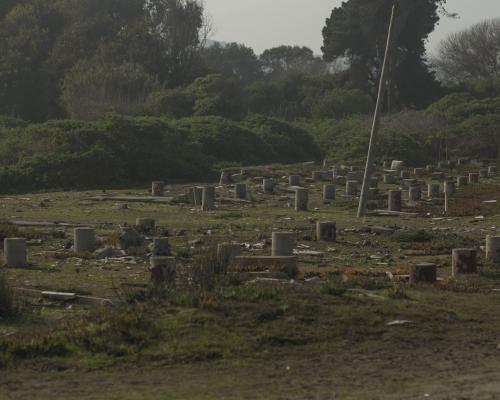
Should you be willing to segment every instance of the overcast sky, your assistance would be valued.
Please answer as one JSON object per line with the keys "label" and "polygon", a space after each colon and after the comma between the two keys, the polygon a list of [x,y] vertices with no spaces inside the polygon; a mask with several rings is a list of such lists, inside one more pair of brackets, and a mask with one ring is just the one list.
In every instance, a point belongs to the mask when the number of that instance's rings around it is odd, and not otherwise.
{"label": "overcast sky", "polygon": [[[330,14],[332,9],[341,4],[341,0],[204,0],[206,9],[212,18],[215,29],[212,39],[227,42],[239,42],[251,47],[259,54],[266,49],[283,44],[290,45],[304,45],[310,47],[319,55],[322,42],[321,31],[326,19]],[[440,40],[446,37],[449,33],[459,30],[484,19],[500,16],[500,0],[448,0],[446,8],[451,12],[457,12],[460,17],[456,20],[443,17],[435,32],[431,36],[428,48],[431,51],[436,48]]]}

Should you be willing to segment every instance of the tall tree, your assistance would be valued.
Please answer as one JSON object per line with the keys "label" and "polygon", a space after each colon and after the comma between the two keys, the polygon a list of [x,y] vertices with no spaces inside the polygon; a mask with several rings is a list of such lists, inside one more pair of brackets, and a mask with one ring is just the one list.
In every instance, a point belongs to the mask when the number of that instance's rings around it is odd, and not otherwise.
{"label": "tall tree", "polygon": [[[333,61],[340,58],[348,59],[350,67],[350,79],[352,86],[374,94],[380,75],[384,52],[389,18],[394,0],[349,0],[333,10],[323,30],[324,44],[322,48],[325,61]],[[391,80],[387,82],[387,89],[389,104],[394,103],[401,105],[422,107],[433,100],[438,93],[439,87],[433,75],[428,69],[426,63],[425,42],[439,20],[439,10],[447,0],[400,0],[395,30],[395,46],[390,62]]]}
{"label": "tall tree", "polygon": [[262,69],[258,58],[252,49],[243,45],[236,43],[223,44],[216,42],[209,46],[205,47],[200,54],[204,67],[207,68],[209,73],[216,73],[237,79],[239,81],[246,84],[253,82],[262,77]]}
{"label": "tall tree", "polygon": [[452,34],[442,41],[439,47],[437,55],[432,59],[433,63],[436,68],[439,79],[448,84],[458,84],[473,79],[489,78],[496,77],[500,71],[500,18],[495,18],[480,22],[467,29]]}
{"label": "tall tree", "polygon": [[319,75],[327,72],[327,66],[321,58],[314,55],[313,51],[309,47],[289,46],[278,46],[264,51],[260,57],[261,62],[263,67],[264,73],[273,78],[282,78],[289,75],[302,73],[308,75]]}

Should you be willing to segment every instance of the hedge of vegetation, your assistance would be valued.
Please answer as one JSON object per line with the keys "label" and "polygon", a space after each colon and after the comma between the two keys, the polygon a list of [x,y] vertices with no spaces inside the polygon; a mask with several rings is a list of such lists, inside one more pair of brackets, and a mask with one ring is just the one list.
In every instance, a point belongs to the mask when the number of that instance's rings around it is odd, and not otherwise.
{"label": "hedge of vegetation", "polygon": [[[266,117],[261,117],[262,130],[253,124],[239,123],[218,117],[196,117],[174,120],[158,117],[134,117],[110,114],[100,120],[92,122],[62,120],[28,125],[24,122],[10,118],[0,118],[0,179],[2,192],[23,192],[42,189],[100,188],[139,185],[158,179],[175,182],[213,178],[221,164],[244,165],[268,163],[285,160],[291,162],[305,161],[317,159],[320,153],[311,136],[301,129]],[[283,156],[277,159],[276,148]],[[297,138],[298,142],[294,142],[291,137]]]}

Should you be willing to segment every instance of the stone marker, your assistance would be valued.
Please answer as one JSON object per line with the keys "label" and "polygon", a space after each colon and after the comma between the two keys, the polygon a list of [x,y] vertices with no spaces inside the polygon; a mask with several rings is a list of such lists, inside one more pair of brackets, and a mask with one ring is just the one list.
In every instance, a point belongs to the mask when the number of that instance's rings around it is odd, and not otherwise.
{"label": "stone marker", "polygon": [[467,186],[468,182],[468,177],[466,176],[458,176],[457,179],[457,185],[458,187],[462,187]]}
{"label": "stone marker", "polygon": [[193,192],[194,205],[198,207],[201,207],[202,205],[203,187],[194,187],[192,188]]}
{"label": "stone marker", "polygon": [[318,241],[333,242],[337,241],[336,240],[336,223],[334,222],[327,222],[317,221],[316,226],[316,237]]}
{"label": "stone marker", "polygon": [[410,172],[406,170],[402,170],[401,169],[400,174],[401,179],[410,179]]}
{"label": "stone marker", "polygon": [[154,232],[155,228],[155,220],[151,218],[137,218],[136,221],[136,228],[140,231],[149,233]]}
{"label": "stone marker", "polygon": [[488,169],[481,169],[479,172],[479,177],[482,178],[488,178]]}
{"label": "stone marker", "polygon": [[428,198],[435,198],[439,197],[440,193],[440,185],[437,183],[429,183],[428,186]]}
{"label": "stone marker", "polygon": [[95,249],[95,232],[93,228],[82,227],[80,228],[74,228],[74,252],[76,253],[93,252]]}
{"label": "stone marker", "polygon": [[445,181],[443,184],[443,192],[447,194],[448,195],[453,195],[455,192],[455,182],[453,181]]}
{"label": "stone marker", "polygon": [[479,173],[469,173],[469,184],[475,184],[479,183]]}
{"label": "stone marker", "polygon": [[436,282],[437,278],[437,268],[436,264],[430,263],[421,263],[412,265],[411,264],[410,271],[410,284],[425,283],[432,283]]}
{"label": "stone marker", "polygon": [[323,200],[327,201],[330,200],[335,200],[336,196],[336,190],[335,186],[330,184],[325,184],[327,185],[323,185]]}
{"label": "stone marker", "polygon": [[292,186],[299,186],[300,184],[300,176],[298,175],[290,175],[289,178],[289,185]]}
{"label": "stone marker", "polygon": [[274,183],[273,179],[269,178],[265,178],[264,180],[263,178],[263,182],[262,186],[264,193],[271,194],[274,192]]}
{"label": "stone marker", "polygon": [[323,172],[321,171],[313,171],[311,176],[314,181],[321,181],[323,178]]}
{"label": "stone marker", "polygon": [[293,256],[293,252],[295,241],[295,234],[292,232],[272,232],[272,256]]}
{"label": "stone marker", "polygon": [[487,236],[486,241],[486,258],[496,264],[500,264],[500,236]]}
{"label": "stone marker", "polygon": [[402,187],[405,189],[409,189],[411,186],[415,186],[417,184],[417,180],[415,179],[403,179],[402,183]]}
{"label": "stone marker", "polygon": [[308,189],[306,188],[297,188],[295,191],[295,211],[307,211],[308,209]]}
{"label": "stone marker", "polygon": [[221,185],[228,184],[232,183],[232,177],[230,172],[222,170],[220,175],[220,179],[219,184]]}
{"label": "stone marker", "polygon": [[348,180],[346,183],[346,195],[349,196],[356,196],[357,194],[358,186],[358,182],[355,180]]}
{"label": "stone marker", "polygon": [[4,262],[7,267],[13,267],[17,268],[28,267],[27,252],[26,239],[22,238],[4,238]]}
{"label": "stone marker", "polygon": [[426,171],[424,168],[414,168],[413,174],[414,172],[415,177],[421,177],[425,175]]}
{"label": "stone marker", "polygon": [[496,175],[497,171],[497,167],[495,166],[489,166],[488,169],[488,176],[490,177],[494,177]]}
{"label": "stone marker", "polygon": [[236,256],[240,256],[242,252],[240,244],[234,243],[219,243],[217,247],[217,257],[218,261],[224,264],[231,264]]}
{"label": "stone marker", "polygon": [[351,171],[346,173],[346,180],[357,180],[359,174],[357,173],[359,172]]}
{"label": "stone marker", "polygon": [[150,269],[151,273],[149,285],[149,289],[151,293],[160,293],[165,290],[171,290],[175,288],[176,284],[176,261],[175,257],[150,257]]}
{"label": "stone marker", "polygon": [[384,184],[395,184],[396,182],[395,176],[392,174],[384,174],[383,176],[383,180]]}
{"label": "stone marker", "polygon": [[401,190],[390,190],[388,193],[388,211],[393,211],[400,212],[401,210],[402,198],[402,194]]}
{"label": "stone marker", "polygon": [[155,197],[159,197],[163,196],[164,192],[165,184],[163,181],[153,181],[152,184],[152,196]]}
{"label": "stone marker", "polygon": [[391,170],[400,171],[404,167],[405,163],[402,161],[393,160],[391,164]]}
{"label": "stone marker", "polygon": [[457,249],[453,249],[452,254],[452,276],[455,277],[461,274],[468,274],[477,272],[477,250],[473,248],[461,248]]}
{"label": "stone marker", "polygon": [[169,242],[169,239],[166,237],[159,237],[157,238],[153,238],[153,242],[151,244],[151,249],[153,257],[171,256],[171,250]]}
{"label": "stone marker", "polygon": [[215,187],[213,186],[207,186],[202,188],[202,211],[211,211],[215,209]]}
{"label": "stone marker", "polygon": [[420,201],[422,196],[422,190],[420,185],[416,185],[414,186],[410,186],[409,191],[409,200],[412,201]]}
{"label": "stone marker", "polygon": [[245,199],[247,195],[247,185],[244,183],[236,183],[235,186],[235,197],[238,199]]}

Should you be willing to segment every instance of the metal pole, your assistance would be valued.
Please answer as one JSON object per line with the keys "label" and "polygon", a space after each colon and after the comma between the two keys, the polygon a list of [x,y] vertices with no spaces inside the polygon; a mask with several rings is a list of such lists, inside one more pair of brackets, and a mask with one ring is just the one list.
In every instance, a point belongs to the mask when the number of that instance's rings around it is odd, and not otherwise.
{"label": "metal pole", "polygon": [[383,105],[384,99],[386,79],[388,61],[390,57],[394,27],[394,23],[396,15],[397,7],[394,3],[392,10],[383,65],[380,78],[378,94],[374,118],[372,126],[369,146],[363,182],[359,205],[358,212],[358,218],[365,216],[369,185],[368,182],[371,176],[372,170],[373,157],[374,149],[378,135],[378,133],[380,122],[380,117]]}

